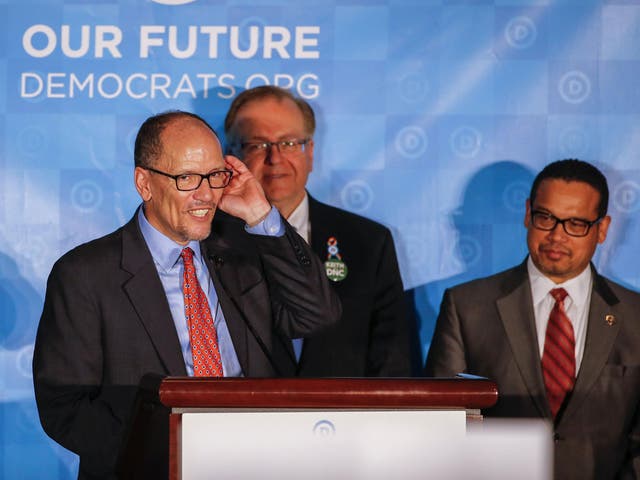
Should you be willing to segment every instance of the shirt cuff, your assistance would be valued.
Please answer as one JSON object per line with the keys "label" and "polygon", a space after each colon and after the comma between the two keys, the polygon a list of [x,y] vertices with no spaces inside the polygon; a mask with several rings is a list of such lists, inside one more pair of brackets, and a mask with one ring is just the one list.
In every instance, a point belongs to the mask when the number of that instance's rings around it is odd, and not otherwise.
{"label": "shirt cuff", "polygon": [[285,227],[278,210],[272,205],[272,209],[262,221],[252,227],[245,225],[245,229],[249,234],[268,236],[274,236],[278,237],[284,235],[285,231]]}

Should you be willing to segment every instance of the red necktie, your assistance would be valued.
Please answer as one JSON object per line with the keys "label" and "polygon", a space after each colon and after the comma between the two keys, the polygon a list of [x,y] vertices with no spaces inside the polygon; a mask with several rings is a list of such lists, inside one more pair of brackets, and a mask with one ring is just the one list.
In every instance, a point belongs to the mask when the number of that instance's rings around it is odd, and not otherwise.
{"label": "red necktie", "polygon": [[550,314],[549,320],[546,331],[542,363],[542,368],[547,395],[552,414],[555,418],[566,396],[573,388],[575,381],[576,366],[575,359],[575,340],[573,328],[570,321],[565,312],[563,303],[567,293],[562,287],[549,291],[555,300],[555,304]]}
{"label": "red necktie", "polygon": [[198,281],[193,261],[193,251],[189,248],[184,248],[181,253],[184,265],[184,275],[183,288],[185,311],[190,338],[194,370],[194,376],[223,377],[223,372],[216,331],[207,299]]}

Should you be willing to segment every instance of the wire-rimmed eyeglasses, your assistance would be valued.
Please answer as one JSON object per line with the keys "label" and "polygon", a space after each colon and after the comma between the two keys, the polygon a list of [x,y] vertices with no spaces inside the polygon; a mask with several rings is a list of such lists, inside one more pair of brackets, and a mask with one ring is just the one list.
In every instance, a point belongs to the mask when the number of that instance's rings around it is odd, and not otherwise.
{"label": "wire-rimmed eyeglasses", "polygon": [[309,142],[311,138],[304,138],[302,139],[291,139],[272,142],[265,141],[257,142],[244,142],[236,145],[234,149],[239,150],[244,158],[264,158],[271,152],[271,148],[275,146],[280,154],[286,156],[296,155],[305,151],[306,146]]}

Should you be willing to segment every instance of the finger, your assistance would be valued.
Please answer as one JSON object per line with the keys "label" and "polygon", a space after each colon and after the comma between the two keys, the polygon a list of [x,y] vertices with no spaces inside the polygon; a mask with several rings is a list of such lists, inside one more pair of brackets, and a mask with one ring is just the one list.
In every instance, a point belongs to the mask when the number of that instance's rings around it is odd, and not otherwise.
{"label": "finger", "polygon": [[227,166],[240,174],[248,171],[247,167],[242,161],[235,157],[231,155],[226,155],[224,158]]}

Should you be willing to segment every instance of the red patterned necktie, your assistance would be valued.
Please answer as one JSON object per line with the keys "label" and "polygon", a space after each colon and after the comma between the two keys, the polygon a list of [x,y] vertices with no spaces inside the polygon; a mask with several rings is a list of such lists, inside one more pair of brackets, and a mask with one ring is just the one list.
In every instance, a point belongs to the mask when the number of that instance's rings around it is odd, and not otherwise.
{"label": "red patterned necktie", "polygon": [[573,388],[575,381],[576,366],[575,359],[575,339],[572,325],[564,310],[564,303],[567,293],[563,288],[553,289],[549,292],[555,300],[555,304],[550,314],[549,320],[546,331],[542,363],[542,368],[547,395],[551,411],[555,418],[566,396]]}
{"label": "red patterned necktie", "polygon": [[185,308],[185,312],[189,333],[193,360],[194,376],[223,377],[223,371],[216,330],[207,299],[198,281],[193,261],[193,251],[189,248],[184,248],[181,253],[184,265],[184,276],[183,289]]}

